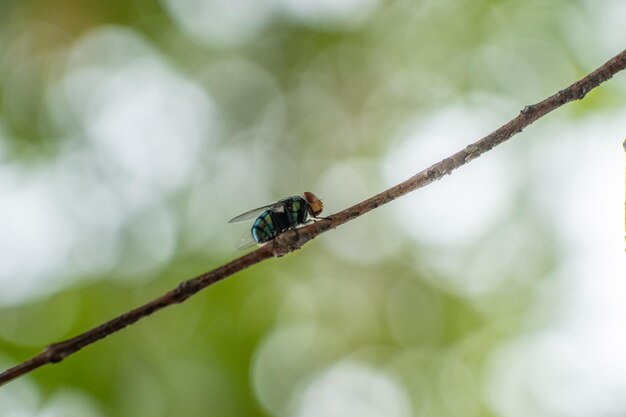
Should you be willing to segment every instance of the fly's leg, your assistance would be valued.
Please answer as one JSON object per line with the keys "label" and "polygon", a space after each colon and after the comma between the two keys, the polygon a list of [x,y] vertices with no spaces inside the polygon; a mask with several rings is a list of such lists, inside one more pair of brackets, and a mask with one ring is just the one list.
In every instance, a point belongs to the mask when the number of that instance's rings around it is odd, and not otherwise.
{"label": "fly's leg", "polygon": [[327,217],[318,216],[316,217],[312,217],[306,220],[303,224],[304,225],[306,225],[314,223],[321,220],[331,220]]}
{"label": "fly's leg", "polygon": [[329,217],[319,216],[312,216],[308,221],[312,222],[316,222],[322,220],[330,220],[330,218]]}

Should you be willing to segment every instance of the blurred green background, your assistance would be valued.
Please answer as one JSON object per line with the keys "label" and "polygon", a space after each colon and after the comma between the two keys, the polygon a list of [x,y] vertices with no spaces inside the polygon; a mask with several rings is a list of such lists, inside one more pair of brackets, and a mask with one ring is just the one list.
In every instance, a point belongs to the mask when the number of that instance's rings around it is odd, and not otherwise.
{"label": "blurred green background", "polygon": [[[0,363],[4,369],[30,357],[50,343],[71,337],[157,296],[190,278],[239,256],[235,244],[249,225],[227,225],[228,220],[242,211],[308,190],[323,198],[327,214],[338,211],[399,182],[500,126],[525,107],[567,86],[625,48],[624,1],[435,0],[168,0],[154,1],[0,0]],[[620,74],[581,102],[571,104],[536,123],[514,139],[440,181],[316,239],[296,254],[262,263],[71,356],[59,365],[47,366],[0,389],[0,416],[292,416],[305,417],[504,416],[616,416],[626,414],[626,353],[623,235],[623,140],[626,130],[626,75]]]}

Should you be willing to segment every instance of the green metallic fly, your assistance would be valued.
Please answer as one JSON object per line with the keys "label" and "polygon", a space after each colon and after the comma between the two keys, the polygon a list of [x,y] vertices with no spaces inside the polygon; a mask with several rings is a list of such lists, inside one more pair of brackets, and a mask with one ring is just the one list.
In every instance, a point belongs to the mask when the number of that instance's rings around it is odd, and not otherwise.
{"label": "green metallic fly", "polygon": [[281,233],[289,229],[294,229],[298,226],[307,223],[307,217],[317,218],[323,209],[323,202],[310,192],[304,192],[302,196],[298,195],[285,198],[274,203],[250,210],[231,219],[228,223],[234,223],[252,219],[256,217],[251,229],[250,234],[244,237],[238,246],[240,250],[248,248],[256,244],[261,244],[273,239]]}

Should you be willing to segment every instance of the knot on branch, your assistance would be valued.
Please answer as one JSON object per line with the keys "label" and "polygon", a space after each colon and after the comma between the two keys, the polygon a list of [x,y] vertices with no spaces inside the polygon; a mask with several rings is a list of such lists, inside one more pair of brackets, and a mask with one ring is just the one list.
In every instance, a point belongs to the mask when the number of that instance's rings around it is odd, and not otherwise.
{"label": "knot on branch", "polygon": [[430,180],[436,180],[440,179],[443,175],[448,174],[454,169],[455,164],[453,158],[450,157],[443,160],[439,163],[431,167],[426,173],[427,178]]}
{"label": "knot on branch", "polygon": [[465,151],[466,155],[464,159],[465,162],[468,162],[476,158],[481,155],[481,151],[479,147],[475,144],[471,144],[466,147],[464,151]]}
{"label": "knot on branch", "polygon": [[274,257],[281,257],[289,253],[299,249],[305,243],[310,239],[305,235],[299,233],[297,229],[293,229],[295,230],[290,230],[277,236],[271,243],[272,245],[272,253]]}
{"label": "knot on branch", "polygon": [[195,280],[189,280],[179,283],[175,290],[174,290],[176,302],[181,303],[201,289],[199,283]]}
{"label": "knot on branch", "polygon": [[581,83],[575,86],[572,90],[572,98],[578,100],[582,100],[591,89],[586,83]]}
{"label": "knot on branch", "polygon": [[568,89],[560,90],[557,94],[560,100],[559,101],[563,104],[570,101],[575,100],[579,100],[583,99],[586,95],[592,88],[586,83],[580,82],[575,84]]}
{"label": "knot on branch", "polygon": [[521,115],[528,117],[529,116],[536,111],[537,106],[535,105],[527,105],[520,111]]}
{"label": "knot on branch", "polygon": [[44,354],[48,361],[52,363],[56,363],[60,362],[67,356],[72,352],[67,352],[62,344],[53,344],[46,347],[44,351]]}

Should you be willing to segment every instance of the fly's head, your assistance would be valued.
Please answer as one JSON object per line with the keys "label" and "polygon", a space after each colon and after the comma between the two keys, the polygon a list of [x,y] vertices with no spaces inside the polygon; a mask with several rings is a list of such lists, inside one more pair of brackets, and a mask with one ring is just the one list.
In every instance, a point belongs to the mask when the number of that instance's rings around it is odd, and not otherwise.
{"label": "fly's head", "polygon": [[308,204],[308,209],[309,213],[312,217],[316,217],[322,212],[323,208],[323,202],[319,199],[313,193],[309,192],[304,192],[303,195]]}

